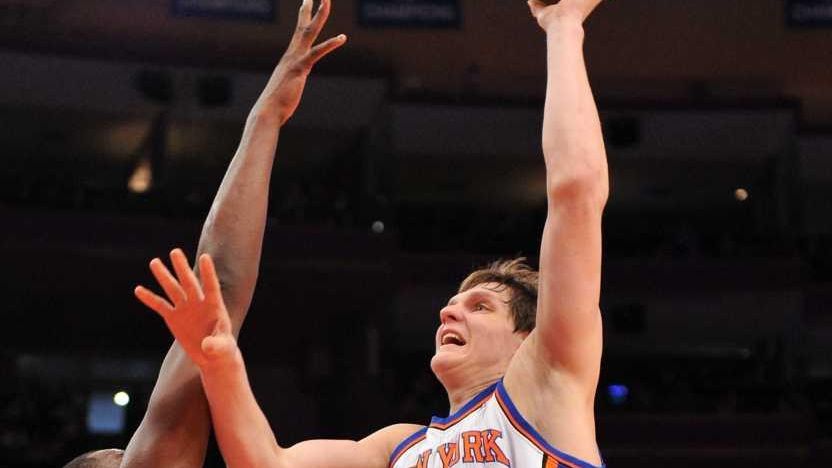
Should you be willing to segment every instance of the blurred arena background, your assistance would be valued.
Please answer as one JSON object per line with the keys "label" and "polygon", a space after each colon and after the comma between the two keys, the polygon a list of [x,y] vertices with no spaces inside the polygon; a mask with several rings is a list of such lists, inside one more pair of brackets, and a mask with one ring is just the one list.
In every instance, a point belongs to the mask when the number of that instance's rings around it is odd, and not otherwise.
{"label": "blurred arena background", "polygon": [[[832,467],[832,2],[824,0],[608,0],[587,24],[587,62],[604,124],[613,187],[605,219],[604,285],[605,355],[597,400],[599,444],[610,467]],[[422,422],[448,406],[428,367],[438,312],[468,270],[496,258],[523,254],[535,259],[545,213],[544,174],[539,142],[545,75],[545,40],[521,0],[336,0],[326,36],[346,32],[351,41],[316,68],[299,111],[281,135],[260,282],[241,340],[257,397],[283,442],[315,437],[358,437],[393,421]],[[146,261],[180,244],[193,255],[202,220],[239,139],[245,115],[289,40],[298,0],[205,1],[193,0],[1,0],[0,5],[0,298],[0,467],[58,466],[91,448],[124,447],[142,415],[170,336],[160,320],[133,300],[132,285],[151,282]],[[207,466],[222,466],[214,449]]]}

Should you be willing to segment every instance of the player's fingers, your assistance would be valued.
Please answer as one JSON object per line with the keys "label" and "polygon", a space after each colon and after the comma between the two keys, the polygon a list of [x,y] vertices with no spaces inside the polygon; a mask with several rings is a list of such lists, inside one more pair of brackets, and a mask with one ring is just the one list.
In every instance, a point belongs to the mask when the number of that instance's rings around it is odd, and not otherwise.
{"label": "player's fingers", "polygon": [[232,335],[232,328],[230,319],[227,314],[227,311],[224,309],[222,310],[225,311],[224,317],[218,321],[215,327],[215,334],[219,334]]}
{"label": "player's fingers", "polygon": [[187,295],[188,299],[204,300],[204,298],[197,278],[189,264],[186,256],[182,250],[178,248],[170,251],[170,258],[177,276],[182,287]]}
{"label": "player's fingers", "polygon": [[212,299],[216,300],[221,299],[221,287],[212,258],[207,254],[202,254],[198,259],[201,276],[203,291],[207,299]]}
{"label": "player's fingers", "polygon": [[152,273],[166,294],[168,299],[175,304],[178,304],[186,299],[186,294],[178,282],[173,276],[168,269],[160,259],[154,258],[149,265]]}
{"label": "player's fingers", "polygon": [[341,35],[331,38],[313,47],[308,54],[307,58],[309,67],[312,66],[325,56],[346,43],[347,38],[343,33]]}
{"label": "player's fingers", "polygon": [[173,306],[168,301],[142,286],[137,286],[134,290],[134,294],[140,302],[163,317],[165,317],[173,311]]}

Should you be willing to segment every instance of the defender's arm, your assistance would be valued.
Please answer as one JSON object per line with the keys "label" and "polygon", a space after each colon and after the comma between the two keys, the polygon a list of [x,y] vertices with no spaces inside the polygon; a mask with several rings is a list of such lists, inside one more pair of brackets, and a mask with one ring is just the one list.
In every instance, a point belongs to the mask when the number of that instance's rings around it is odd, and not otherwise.
{"label": "defender's arm", "polygon": [[[266,216],[269,182],[279,131],[277,126],[268,123],[253,113],[247,122],[239,148],[230,165],[217,194],[202,231],[198,252],[217,256],[223,290],[228,299],[228,308],[233,334],[237,336],[247,313],[256,283]],[[210,420],[198,370],[175,341],[163,362],[143,420],[131,439],[124,456],[123,467],[166,466],[196,467],[203,465],[210,429]]]}
{"label": "defender's arm", "polygon": [[[304,0],[299,13],[298,24],[290,44],[248,117],[238,149],[221,184],[203,228],[197,254],[208,253],[217,259],[217,269],[227,303],[233,335],[237,336],[250,304],[258,275],[266,217],[270,179],[281,126],[291,117],[298,105],[309,73],[318,60],[345,42],[345,37],[340,36],[312,47],[327,19],[330,8],[329,0],[323,0],[317,12],[312,17],[312,0]],[[210,428],[209,414],[198,370],[175,341],[164,360],[144,418],[127,447],[123,467],[167,466],[195,467],[203,465]]]}

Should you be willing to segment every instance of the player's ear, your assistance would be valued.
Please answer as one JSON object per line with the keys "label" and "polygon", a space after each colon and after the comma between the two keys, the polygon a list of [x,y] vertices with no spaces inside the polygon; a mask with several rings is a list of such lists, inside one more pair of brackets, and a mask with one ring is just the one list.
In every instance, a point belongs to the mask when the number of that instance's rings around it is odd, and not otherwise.
{"label": "player's ear", "polygon": [[542,9],[546,7],[546,4],[539,0],[528,0],[527,3],[533,16],[537,18]]}

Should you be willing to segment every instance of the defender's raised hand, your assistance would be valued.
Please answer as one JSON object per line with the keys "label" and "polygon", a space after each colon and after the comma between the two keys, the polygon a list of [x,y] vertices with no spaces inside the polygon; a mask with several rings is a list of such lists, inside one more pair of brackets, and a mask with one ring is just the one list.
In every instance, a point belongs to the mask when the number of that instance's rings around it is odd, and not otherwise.
{"label": "defender's raised hand", "polygon": [[298,107],[307,78],[314,65],[322,58],[345,43],[347,37],[342,34],[329,39],[319,44],[314,45],[330,14],[331,0],[321,0],[316,13],[312,14],[313,0],[303,0],[298,17],[297,25],[289,46],[274,71],[269,81],[255,105],[255,114],[274,120],[275,125],[283,125],[293,114]]}
{"label": "defender's raised hand", "polygon": [[537,20],[541,27],[545,30],[551,25],[555,18],[567,18],[574,19],[582,23],[603,0],[560,0],[553,3],[540,0],[528,0],[528,4],[531,10],[532,14]]}
{"label": "defender's raised hand", "polygon": [[167,296],[167,300],[142,286],[135,287],[135,295],[140,301],[162,317],[171,332],[195,364],[202,368],[206,365],[232,356],[237,349],[235,340],[232,334],[230,320],[222,296],[214,265],[209,255],[203,254],[199,259],[199,266],[202,279],[202,285],[192,270],[184,253],[178,248],[171,252],[170,257],[176,276],[175,278],[160,259],[156,258],[150,262],[150,269]]}

